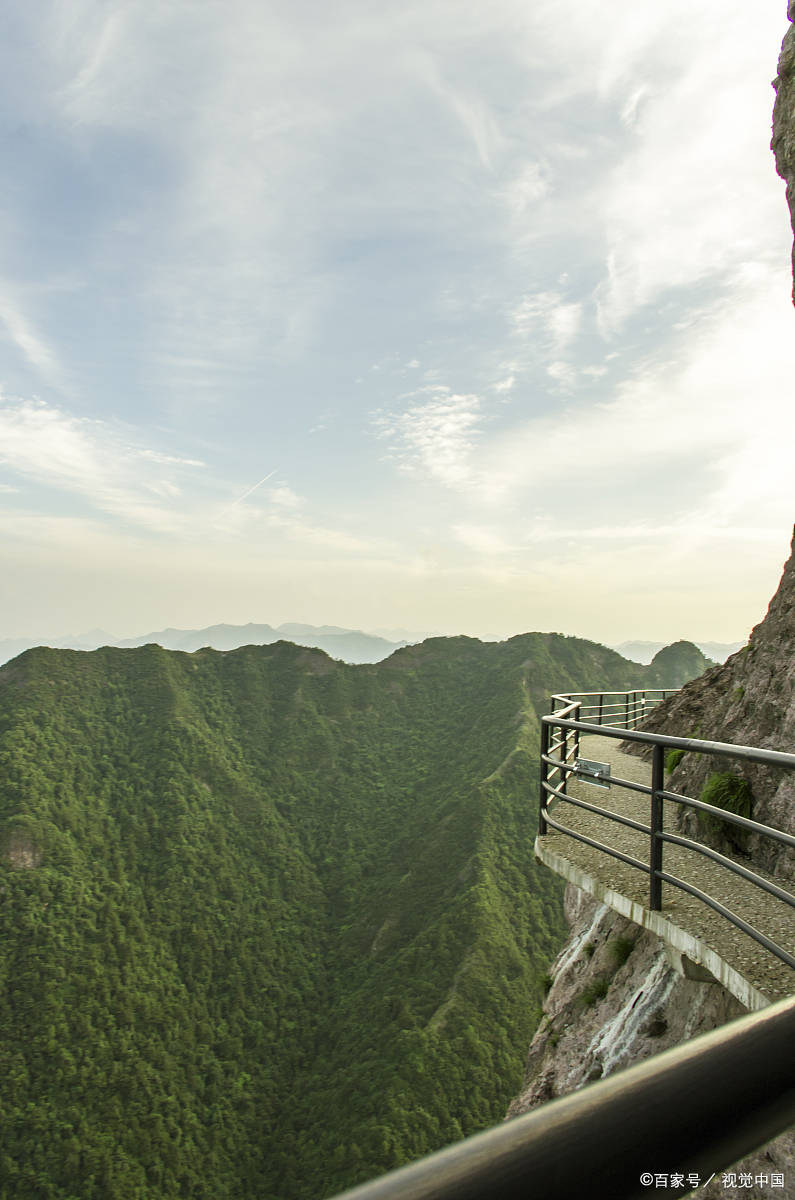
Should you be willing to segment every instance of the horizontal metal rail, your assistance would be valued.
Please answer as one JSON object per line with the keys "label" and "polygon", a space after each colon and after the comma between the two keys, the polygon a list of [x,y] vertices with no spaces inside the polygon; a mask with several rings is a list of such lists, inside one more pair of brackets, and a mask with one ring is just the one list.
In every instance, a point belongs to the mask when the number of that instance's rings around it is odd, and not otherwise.
{"label": "horizontal metal rail", "polygon": [[734,757],[787,769],[795,767],[795,754],[713,741],[679,737],[618,728],[610,725],[600,726],[596,723],[570,720],[551,714],[542,718],[542,722],[588,733],[651,745],[660,745],[664,747]]}
{"label": "horizontal metal rail", "polygon": [[[607,710],[612,697],[621,696],[624,702],[617,705],[625,712],[652,708],[665,694],[662,689],[655,689],[650,703],[645,693],[580,693],[552,696],[553,712],[542,718],[541,773],[541,798],[538,834],[542,838],[550,827],[645,872],[650,877],[649,907],[656,912],[662,908],[662,882],[679,888],[702,901],[788,965],[795,968],[795,956],[701,889],[663,870],[663,845],[675,844],[706,857],[789,907],[795,908],[795,895],[699,841],[663,831],[663,807],[666,802],[695,809],[779,845],[795,849],[795,836],[696,799],[675,793],[663,787],[663,751],[670,748],[758,763],[787,770],[795,770],[795,754],[702,739],[678,737],[616,726]],[[568,736],[576,739],[577,752],[581,733],[596,734],[653,747],[652,786],[612,777],[609,783],[650,797],[650,824],[635,821],[602,806],[582,801],[567,794],[568,777],[577,773],[576,756],[568,754]],[[620,825],[628,826],[649,837],[649,864],[575,831],[550,816],[549,798],[581,808]],[[599,721],[581,719],[587,700],[597,696]],[[550,772],[559,773],[559,786],[552,785]],[[552,750],[564,749],[563,758],[553,757]]]}
{"label": "horizontal metal rail", "polygon": [[559,822],[554,818],[547,816],[549,826],[585,844],[593,847],[646,873],[650,873],[650,868],[647,864],[636,858],[580,833],[576,832]]}
{"label": "horizontal metal rail", "polygon": [[[630,790],[646,794],[651,796],[652,790],[650,786],[634,782],[611,774],[609,778],[610,784]],[[543,756],[543,761],[552,766],[557,767],[564,767],[570,771],[574,769],[571,764],[563,762],[555,759],[550,756]],[[712,806],[706,805],[705,807],[711,811],[714,811]]]}
{"label": "horizontal metal rail", "polygon": [[[678,845],[709,858],[731,872],[751,882],[761,890],[780,899],[789,906],[795,906],[795,898],[787,891],[717,851],[690,838],[662,831],[659,835],[664,842]],[[547,782],[546,791],[548,795],[632,829],[650,835],[652,831],[649,825],[624,816],[606,808],[568,795]],[[795,838],[757,822],[728,813],[722,813],[725,820],[762,834],[769,833],[771,837],[785,844],[795,845]],[[663,798],[693,806],[712,815],[716,812],[714,806],[663,791]],[[653,790],[649,786],[635,783],[610,775],[610,783],[635,791],[650,795]],[[545,761],[554,767],[566,765],[548,756]],[[549,815],[550,810],[547,804],[547,822],[552,824]]]}
{"label": "horizontal metal rail", "polygon": [[[584,809],[598,815],[604,816],[618,823],[649,835],[652,831],[650,826],[613,812],[602,807],[568,795],[548,784],[547,792],[577,808]],[[550,820],[548,808],[547,819]]]}
{"label": "horizontal metal rail", "polygon": [[579,707],[579,718],[599,724],[614,725],[631,730],[648,715],[650,711],[674,693],[676,689],[635,689],[630,691],[582,692],[552,696],[552,710],[555,715],[563,715],[575,705]]}
{"label": "horizontal metal rail", "polygon": [[695,885],[660,870],[659,875],[661,880],[679,888],[698,899],[728,920],[795,970],[795,958],[787,951],[714,898],[705,893]]}
{"label": "horizontal metal rail", "polygon": [[[563,694],[555,694],[550,698],[554,702],[559,701],[564,704],[579,702],[584,698],[590,697],[611,696],[636,697],[640,698],[638,702],[649,704],[659,702],[676,693],[681,689],[649,688],[641,689],[619,690],[585,691]],[[576,701],[571,698],[576,697]]]}
{"label": "horizontal metal rail", "polygon": [[710,847],[708,847],[689,838],[674,834],[663,832],[660,836],[664,842],[678,845],[691,850],[716,862],[733,873],[751,882],[760,889],[792,906],[793,898],[789,892]]}
{"label": "horizontal metal rail", "polygon": [[656,1172],[678,1170],[682,1180],[674,1184],[670,1175],[664,1177],[665,1196],[681,1197],[785,1130],[795,1119],[795,1080],[790,1049],[795,1041],[795,997],[733,1022],[435,1154],[339,1195],[336,1200],[522,1200],[538,1195],[554,1197],[609,1196],[613,1200],[636,1200],[653,1192]]}

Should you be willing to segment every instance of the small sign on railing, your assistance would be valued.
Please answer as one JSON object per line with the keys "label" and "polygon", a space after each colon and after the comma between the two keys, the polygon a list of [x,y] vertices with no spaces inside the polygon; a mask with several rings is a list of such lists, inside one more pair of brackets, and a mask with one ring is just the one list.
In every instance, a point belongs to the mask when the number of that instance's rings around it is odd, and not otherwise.
{"label": "small sign on railing", "polygon": [[588,759],[577,758],[574,765],[577,776],[590,785],[599,787],[610,790],[611,764]]}

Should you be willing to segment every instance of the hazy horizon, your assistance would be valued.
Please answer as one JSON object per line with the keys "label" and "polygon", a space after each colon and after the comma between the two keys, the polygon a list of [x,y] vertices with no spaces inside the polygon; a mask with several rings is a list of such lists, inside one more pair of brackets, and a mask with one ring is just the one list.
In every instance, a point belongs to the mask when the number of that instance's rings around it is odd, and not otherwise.
{"label": "hazy horizon", "polygon": [[[336,639],[342,640],[361,638],[387,644],[391,647],[422,642],[427,639],[463,636],[461,634],[401,629],[364,629],[286,622],[277,625],[267,622],[248,622],[237,625],[219,622],[196,629],[187,629],[171,626],[134,633],[116,633],[103,629],[43,635],[40,640],[24,638],[0,638],[0,665],[28,647],[25,643],[90,651],[104,645],[121,646],[131,643],[139,645],[160,635],[177,635],[161,642],[166,647],[192,651],[206,644],[225,651],[248,643],[244,640],[223,638],[187,644],[184,640],[195,641],[195,636],[223,630],[225,634],[251,629],[259,631],[266,629],[280,636],[276,640],[296,641],[300,644],[316,645],[327,650],[341,650],[340,646],[332,646]],[[604,643],[631,661],[648,664],[658,650],[673,642],[688,641],[699,645],[706,656],[722,662],[744,643],[739,642],[721,643],[706,639],[692,639],[684,635],[667,642],[648,639],[625,639],[620,642]],[[511,635],[478,638],[483,642],[496,644],[514,636],[546,631],[524,630]],[[343,661],[380,661],[372,658],[361,659],[339,654]],[[260,644],[261,632],[251,636],[254,644]],[[393,653],[389,648],[383,656]]]}

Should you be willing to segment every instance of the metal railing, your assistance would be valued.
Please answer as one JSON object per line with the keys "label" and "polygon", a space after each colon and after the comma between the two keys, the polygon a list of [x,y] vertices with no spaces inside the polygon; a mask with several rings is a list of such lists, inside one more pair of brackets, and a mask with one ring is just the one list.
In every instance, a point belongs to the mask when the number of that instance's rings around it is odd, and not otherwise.
{"label": "metal railing", "polygon": [[[679,689],[637,689],[632,691],[614,692],[581,692],[551,696],[552,714],[561,717],[569,717],[575,714],[576,719],[599,725],[615,726],[627,730],[635,729],[650,712]],[[561,740],[551,740],[547,748],[547,754],[553,754],[558,749],[563,748],[563,761],[572,764],[580,755],[580,729],[561,728]],[[562,772],[560,782],[561,789],[565,794],[568,773]],[[542,775],[544,779],[544,764],[542,759]]]}
{"label": "metal railing", "polygon": [[[696,897],[791,967],[795,969],[795,956],[727,907],[692,884],[663,870],[663,846],[669,842],[696,852],[795,909],[795,897],[779,885],[696,840],[663,830],[663,811],[666,802],[705,813],[779,845],[795,849],[794,836],[697,799],[672,792],[664,787],[664,759],[666,750],[673,749],[732,758],[790,770],[795,769],[795,754],[704,740],[649,733],[635,729],[641,714],[662,701],[663,693],[655,692],[650,703],[644,703],[642,692],[623,693],[580,693],[552,698],[553,712],[542,718],[540,802],[538,834],[542,838],[550,827],[632,866],[649,876],[649,907],[654,911],[661,911],[663,881]],[[649,796],[649,821],[648,825],[599,806],[568,796],[567,783],[571,774],[580,775],[580,735],[584,732],[652,746],[651,786],[611,776],[610,784]],[[573,805],[649,836],[649,854],[646,862],[567,827],[550,814],[555,801]],[[634,724],[620,725],[621,703]],[[607,705],[604,697],[624,697],[623,702],[614,699]],[[590,719],[583,720],[583,706]]]}
{"label": "metal railing", "polygon": [[601,725],[612,725],[626,729],[634,729],[656,707],[669,697],[675,694],[680,689],[638,689],[629,691],[578,692],[551,696],[552,713],[576,703],[579,708],[579,719]]}
{"label": "metal railing", "polygon": [[528,1200],[535,1196],[554,1197],[609,1196],[613,1200],[634,1200],[664,1186],[666,1196],[683,1196],[783,1131],[795,1120],[795,1083],[790,1052],[795,1041],[795,998],[791,998],[739,1019],[580,1090],[338,1196],[335,1200]]}
{"label": "metal railing", "polygon": [[[686,1195],[787,1129],[795,1120],[795,1078],[792,1071],[792,1047],[795,1042],[795,997],[790,997],[484,1132],[337,1196],[335,1200],[525,1200],[535,1194],[566,1198],[588,1194],[626,1200],[647,1197],[653,1187],[663,1187],[671,1197]],[[795,838],[663,789],[663,750],[681,749],[794,768],[795,756],[713,742],[648,734],[635,728],[645,714],[669,693],[626,693],[586,693],[552,698],[560,707],[542,720],[542,772],[540,834],[551,826],[630,863],[650,875],[653,907],[663,880],[699,895],[699,891],[662,871],[662,844],[667,841],[691,847],[734,870],[737,866],[709,848],[662,830],[663,801],[693,806],[794,847]],[[652,787],[611,777],[611,783],[650,795],[651,816],[648,826],[566,796],[566,781],[576,766],[581,732],[652,744]],[[549,814],[549,797],[591,809],[650,835],[650,860],[648,865],[562,827]],[[737,872],[777,894],[781,890],[742,868]],[[733,919],[722,907],[701,894],[701,898]],[[557,773],[558,787],[549,781]]]}

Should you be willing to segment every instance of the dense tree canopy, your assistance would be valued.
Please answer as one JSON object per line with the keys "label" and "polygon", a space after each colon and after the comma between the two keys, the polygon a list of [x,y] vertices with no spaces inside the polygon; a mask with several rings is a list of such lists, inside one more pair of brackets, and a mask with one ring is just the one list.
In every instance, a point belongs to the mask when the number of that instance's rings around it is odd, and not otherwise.
{"label": "dense tree canopy", "polygon": [[290,1200],[324,1196],[500,1120],[519,1082],[527,1043],[537,1020],[543,974],[562,936],[561,883],[533,861],[539,713],[552,689],[642,686],[644,669],[599,646],[558,635],[529,634],[495,645],[464,638],[431,640],[375,665],[348,666],[289,643],[187,654],[149,647],[91,652],[31,650],[0,669],[0,1194],[10,1199],[226,1197]]}

